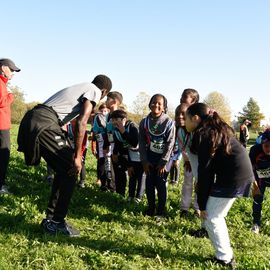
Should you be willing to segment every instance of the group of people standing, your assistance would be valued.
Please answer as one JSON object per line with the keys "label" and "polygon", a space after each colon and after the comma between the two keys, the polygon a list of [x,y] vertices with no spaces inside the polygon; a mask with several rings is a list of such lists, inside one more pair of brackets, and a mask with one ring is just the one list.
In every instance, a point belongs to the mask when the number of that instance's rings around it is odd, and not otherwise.
{"label": "group of people standing", "polygon": [[[93,122],[93,136],[97,144],[93,150],[97,158],[97,173],[103,190],[113,190],[124,196],[127,182],[127,171],[129,176],[129,200],[141,201],[145,189],[147,203],[146,216],[166,217],[167,179],[170,171],[178,176],[173,181],[179,181],[179,161],[182,155],[184,163],[184,178],[181,202],[181,216],[185,216],[188,212],[191,202],[194,185],[197,194],[194,202],[195,213],[203,219],[202,226],[206,231],[215,249],[214,262],[224,265],[234,267],[235,263],[225,219],[236,198],[248,195],[251,185],[255,178],[253,217],[258,232],[260,224],[260,214],[264,190],[269,184],[270,175],[269,171],[270,165],[269,157],[270,151],[270,131],[262,133],[261,144],[253,147],[249,158],[247,151],[235,137],[233,129],[222,119],[218,113],[199,101],[199,93],[193,89],[184,89],[180,99],[180,105],[176,108],[174,121],[167,114],[167,98],[161,94],[154,94],[149,101],[150,113],[140,121],[139,127],[128,119],[128,114],[121,106],[123,98],[122,94],[116,91],[111,92],[112,84],[110,78],[104,75],[98,75],[91,82],[86,82],[62,89],[49,98],[26,113],[21,122],[18,134],[18,150],[24,153],[26,165],[38,165],[42,156],[55,173],[45,218],[40,222],[44,232],[54,235],[61,233],[68,236],[78,236],[80,232],[69,224],[65,220],[78,175],[82,168],[82,147],[88,122],[94,107],[100,103],[100,99],[107,96],[106,104],[100,106]],[[1,119],[6,119],[4,124],[1,120],[0,127],[1,189],[5,188],[4,181],[9,154],[10,105],[13,95],[7,91],[6,84],[14,72],[20,71],[10,59],[0,59],[0,81],[1,85],[0,104]],[[74,137],[72,146],[63,126],[74,120]],[[156,193],[158,200],[156,205]]]}

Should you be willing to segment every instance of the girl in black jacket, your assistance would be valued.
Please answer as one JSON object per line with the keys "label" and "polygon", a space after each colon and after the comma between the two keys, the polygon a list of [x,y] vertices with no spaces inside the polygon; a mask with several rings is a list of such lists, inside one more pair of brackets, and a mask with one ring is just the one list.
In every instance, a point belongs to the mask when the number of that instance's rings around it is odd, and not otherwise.
{"label": "girl in black jacket", "polygon": [[254,178],[251,163],[244,147],[236,139],[232,128],[220,118],[217,112],[213,111],[204,103],[198,103],[190,106],[186,112],[186,130],[194,133],[191,146],[191,151],[198,156],[198,172],[197,195],[199,208],[201,211],[200,217],[204,220],[204,224],[216,252],[214,260],[218,263],[234,267],[235,263],[225,220],[225,218],[236,198],[242,196],[247,196],[249,191],[250,186]]}

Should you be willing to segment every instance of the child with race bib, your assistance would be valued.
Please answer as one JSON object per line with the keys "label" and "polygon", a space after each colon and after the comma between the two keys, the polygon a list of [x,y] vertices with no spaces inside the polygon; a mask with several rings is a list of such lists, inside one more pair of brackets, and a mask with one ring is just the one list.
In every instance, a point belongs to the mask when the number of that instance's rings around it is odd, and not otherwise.
{"label": "child with race bib", "polygon": [[[114,133],[114,140],[113,159],[115,162],[120,164],[122,168],[126,168],[128,172],[129,178],[128,201],[131,202],[139,203],[142,199],[145,187],[145,177],[143,177],[143,168],[141,162],[138,143],[139,135],[138,127],[131,121],[127,119],[127,113],[123,110],[116,110],[111,113],[112,124],[115,128]],[[123,194],[125,194],[126,183],[127,181],[125,173],[123,179],[118,179],[117,183],[121,182],[121,186],[123,186]],[[115,189],[118,189],[117,185]]]}
{"label": "child with race bib", "polygon": [[[175,126],[173,120],[166,114],[167,108],[167,99],[161,94],[156,94],[150,99],[149,106],[151,113],[140,122],[139,133],[139,149],[144,170],[146,177],[146,192],[148,204],[146,215],[154,216],[155,214],[160,217],[165,216],[165,209],[167,197],[167,188],[166,181],[167,183],[168,170],[166,170],[166,166],[169,161],[175,140]],[[157,190],[158,202],[157,208],[155,202],[155,190]]]}

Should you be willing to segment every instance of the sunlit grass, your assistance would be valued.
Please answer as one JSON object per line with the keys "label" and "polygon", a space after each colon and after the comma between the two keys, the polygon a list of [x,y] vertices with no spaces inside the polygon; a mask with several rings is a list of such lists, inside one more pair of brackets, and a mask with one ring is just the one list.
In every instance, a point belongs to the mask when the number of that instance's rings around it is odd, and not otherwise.
{"label": "sunlit grass", "polygon": [[[43,234],[39,225],[43,217],[49,194],[49,186],[43,178],[46,172],[44,161],[39,167],[29,168],[24,165],[22,154],[17,152],[16,140],[17,126],[12,129],[12,139],[13,143],[8,178],[8,182],[13,195],[0,195],[0,269],[100,269],[216,269],[221,269],[205,259],[213,254],[213,249],[208,238],[197,239],[189,235],[189,230],[200,228],[200,221],[191,214],[187,219],[180,218],[179,204],[181,184],[173,187],[169,185],[168,212],[168,219],[165,223],[160,225],[152,218],[142,215],[146,205],[145,201],[139,205],[128,204],[126,200],[116,194],[100,192],[96,185],[95,160],[89,153],[87,157],[87,187],[83,189],[76,189],[73,197],[68,216],[68,221],[81,230],[81,237],[74,239],[61,236],[53,237]],[[234,251],[240,269],[270,269],[270,211],[270,195],[268,190],[264,205],[262,234],[256,236],[250,232],[252,222],[251,213],[252,199],[239,199],[234,205],[227,218],[228,225]]]}

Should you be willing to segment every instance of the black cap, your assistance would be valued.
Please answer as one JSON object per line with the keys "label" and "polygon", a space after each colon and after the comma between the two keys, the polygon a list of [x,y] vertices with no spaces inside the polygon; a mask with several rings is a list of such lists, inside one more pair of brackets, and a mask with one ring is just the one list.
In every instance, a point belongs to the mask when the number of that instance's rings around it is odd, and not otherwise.
{"label": "black cap", "polygon": [[19,72],[20,70],[15,64],[12,60],[5,58],[1,58],[0,61],[0,66],[7,66],[13,71]]}

